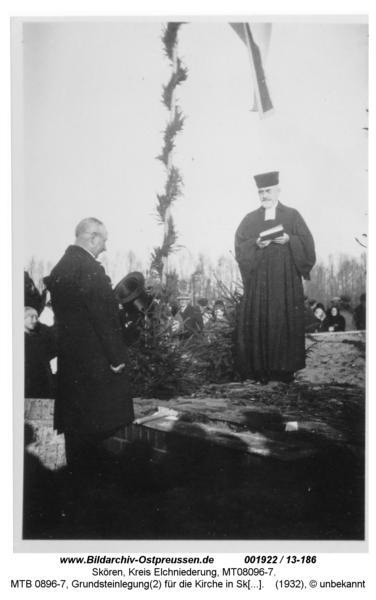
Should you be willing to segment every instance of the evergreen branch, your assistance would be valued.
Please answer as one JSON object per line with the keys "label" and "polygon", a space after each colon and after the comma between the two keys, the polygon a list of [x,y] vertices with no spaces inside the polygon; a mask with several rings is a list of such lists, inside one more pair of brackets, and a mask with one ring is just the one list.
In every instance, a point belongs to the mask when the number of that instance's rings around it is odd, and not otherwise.
{"label": "evergreen branch", "polygon": [[181,67],[181,62],[179,58],[177,60],[177,71],[173,73],[167,85],[163,85],[162,101],[165,105],[168,110],[171,110],[171,107],[173,92],[178,84],[179,85],[187,79],[188,69]]}
{"label": "evergreen branch", "polygon": [[165,217],[166,212],[171,203],[168,198],[165,194],[161,195],[157,194],[158,202],[159,203],[157,206],[158,218],[162,221],[160,222],[164,223]]}
{"label": "evergreen branch", "polygon": [[168,156],[172,151],[174,147],[174,139],[177,134],[183,129],[184,123],[186,117],[183,117],[181,112],[177,106],[176,108],[175,115],[171,122],[167,124],[164,136],[164,146],[161,154],[156,159],[161,160],[167,167],[168,161]]}
{"label": "evergreen branch", "polygon": [[150,267],[152,271],[156,271],[161,279],[162,275],[163,269],[163,260],[162,249],[159,247],[154,247],[154,252],[152,252],[151,257],[151,263]]}
{"label": "evergreen branch", "polygon": [[177,249],[175,247],[178,236],[178,234],[175,228],[175,224],[172,216],[170,216],[168,220],[168,233],[164,237],[162,248],[162,253],[163,251],[164,256],[167,256]]}
{"label": "evergreen branch", "polygon": [[178,238],[178,232],[176,231],[174,221],[171,215],[168,220],[168,231],[165,235],[163,241],[162,247],[155,247],[153,252],[151,256],[151,268],[157,271],[160,276],[161,276],[163,269],[163,258],[167,257],[173,252],[177,250],[176,246],[176,242]]}
{"label": "evergreen branch", "polygon": [[158,217],[161,221],[163,223],[165,219],[165,215],[167,210],[178,197],[182,195],[181,187],[183,184],[182,178],[179,171],[176,167],[172,166],[170,170],[166,184],[166,188],[165,194],[161,195],[157,194],[158,201],[157,208]]}
{"label": "evergreen branch", "polygon": [[163,34],[162,39],[164,46],[166,55],[172,62],[173,58],[173,49],[176,43],[178,30],[185,22],[169,22]]}
{"label": "evergreen branch", "polygon": [[173,119],[168,124],[166,128],[166,134],[167,134],[174,137],[178,132],[182,131],[186,117],[182,116],[182,112],[179,108],[177,105]]}
{"label": "evergreen branch", "polygon": [[171,199],[171,203],[175,200],[182,195],[181,186],[184,186],[182,177],[178,168],[173,165],[170,170],[166,184],[166,196]]}
{"label": "evergreen branch", "polygon": [[162,153],[156,157],[159,161],[160,159],[167,168],[168,162],[168,157],[170,153],[174,149],[174,145],[172,141],[168,141],[170,142],[165,142],[165,144],[162,150]]}
{"label": "evergreen branch", "polygon": [[178,236],[178,232],[176,231],[174,221],[172,215],[168,219],[168,232],[164,236],[162,247],[160,248],[160,252],[162,257],[166,257],[177,249],[176,247],[176,243]]}

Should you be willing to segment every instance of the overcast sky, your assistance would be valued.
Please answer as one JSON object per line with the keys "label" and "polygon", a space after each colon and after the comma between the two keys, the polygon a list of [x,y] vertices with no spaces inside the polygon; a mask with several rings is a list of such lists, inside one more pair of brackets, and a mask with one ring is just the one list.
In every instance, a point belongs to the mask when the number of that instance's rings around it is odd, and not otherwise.
{"label": "overcast sky", "polygon": [[[184,178],[184,197],[178,200],[173,210],[180,243],[195,255],[202,250],[214,259],[233,250],[234,233],[243,216],[260,205],[252,175],[271,170],[280,170],[281,201],[300,210],[314,236],[319,257],[343,253],[358,256],[363,249],[354,239],[367,231],[367,145],[368,108],[367,71],[368,33],[366,24],[333,22],[284,20],[273,23],[266,72],[276,115],[263,120],[250,110],[253,105],[253,86],[246,47],[226,21],[195,21],[183,26],[179,34],[179,54],[188,70],[188,79],[178,89],[178,103],[187,118],[183,132],[178,136],[174,160]],[[105,222],[109,231],[108,260],[115,259],[117,253],[131,250],[146,263],[154,246],[161,244],[163,232],[154,215],[157,193],[162,193],[166,177],[162,162],[157,161],[168,113],[161,101],[162,84],[168,81],[172,69],[161,48],[162,22],[103,19],[91,21],[31,22],[23,26],[24,67],[24,166],[25,267],[31,256],[55,263],[74,239],[74,228],[83,217],[94,216]]]}

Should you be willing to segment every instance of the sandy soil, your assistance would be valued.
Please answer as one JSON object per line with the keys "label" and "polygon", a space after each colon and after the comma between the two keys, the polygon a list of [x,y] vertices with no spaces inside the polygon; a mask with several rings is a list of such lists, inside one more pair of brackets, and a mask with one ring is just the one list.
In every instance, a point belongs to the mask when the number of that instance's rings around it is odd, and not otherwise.
{"label": "sandy soil", "polygon": [[311,383],[348,385],[364,387],[366,379],[365,348],[365,334],[362,332],[347,332],[349,333],[331,334],[319,334],[307,336],[306,340],[307,356],[307,364],[306,368],[298,373],[297,378],[298,381],[306,381]]}

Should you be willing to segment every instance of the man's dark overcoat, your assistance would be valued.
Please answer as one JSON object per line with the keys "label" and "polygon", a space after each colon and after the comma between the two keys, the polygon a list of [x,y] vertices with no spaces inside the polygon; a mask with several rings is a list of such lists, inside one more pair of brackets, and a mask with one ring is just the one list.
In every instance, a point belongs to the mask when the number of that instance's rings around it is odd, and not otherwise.
{"label": "man's dark overcoat", "polygon": [[[239,368],[244,377],[252,377],[256,371],[283,371],[294,372],[305,367],[304,299],[302,277],[309,280],[309,273],[316,260],[313,238],[305,222],[297,210],[285,206],[279,202],[277,205],[275,219],[265,221],[265,209],[261,207],[245,216],[236,233],[235,242],[235,250],[244,286],[244,293],[240,311],[238,333],[238,350]],[[265,248],[259,248],[256,242],[261,232],[279,224],[283,224],[285,232],[289,235],[289,243],[282,245],[271,243]]]}
{"label": "man's dark overcoat", "polygon": [[200,309],[196,305],[195,307],[190,304],[188,304],[181,314],[184,324],[184,337],[189,337],[202,331],[204,325]]}
{"label": "man's dark overcoat", "polygon": [[55,316],[58,333],[58,348],[57,395],[55,409],[55,428],[60,432],[99,433],[113,431],[131,423],[134,418],[131,390],[127,375],[127,365],[121,373],[115,374],[109,366],[118,366],[126,361],[122,331],[117,305],[110,282],[102,266],[89,252],[78,246],[69,246],[62,258],[52,271],[47,283]]}

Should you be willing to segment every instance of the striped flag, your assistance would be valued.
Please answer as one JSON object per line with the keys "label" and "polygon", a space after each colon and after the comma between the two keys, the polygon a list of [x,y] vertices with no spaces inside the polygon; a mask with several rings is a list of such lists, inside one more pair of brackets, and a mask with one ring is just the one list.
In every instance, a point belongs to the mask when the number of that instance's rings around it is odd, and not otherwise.
{"label": "striped flag", "polygon": [[250,60],[255,91],[255,99],[252,111],[259,111],[260,119],[274,114],[274,110],[267,84],[264,67],[269,47],[271,31],[271,23],[229,23],[240,37],[247,47]]}

